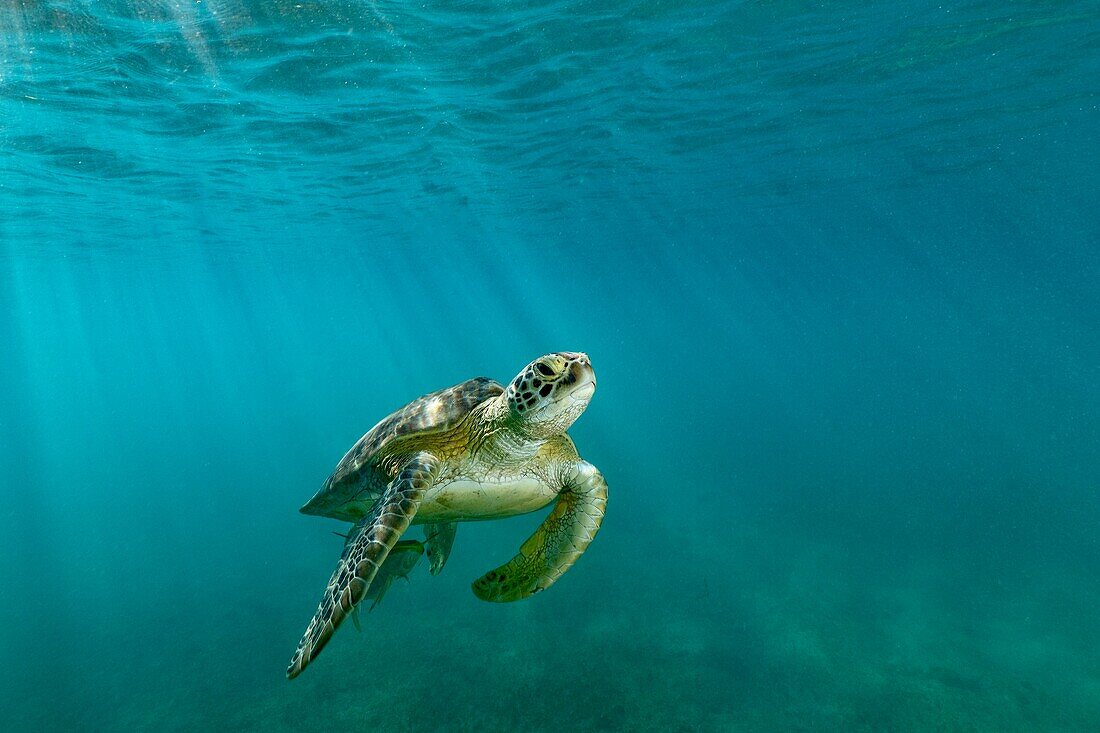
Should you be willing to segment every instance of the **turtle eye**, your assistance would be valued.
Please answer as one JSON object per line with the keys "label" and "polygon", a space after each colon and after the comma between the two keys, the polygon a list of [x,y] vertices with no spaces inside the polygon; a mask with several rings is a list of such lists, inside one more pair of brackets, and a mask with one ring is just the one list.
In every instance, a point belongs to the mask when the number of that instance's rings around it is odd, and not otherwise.
{"label": "turtle eye", "polygon": [[554,376],[555,372],[550,366],[542,362],[536,363],[536,369],[544,376],[549,377]]}

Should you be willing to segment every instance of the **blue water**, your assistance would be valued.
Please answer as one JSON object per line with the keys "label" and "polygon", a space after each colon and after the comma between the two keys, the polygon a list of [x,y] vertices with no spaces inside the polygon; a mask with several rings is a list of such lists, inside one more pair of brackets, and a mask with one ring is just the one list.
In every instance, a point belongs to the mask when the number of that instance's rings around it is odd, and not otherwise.
{"label": "blue water", "polygon": [[[444,2],[234,0],[32,1],[0,7],[0,659],[0,726],[5,730],[424,730],[429,731],[1096,730],[1100,719],[1100,320],[1100,2],[735,2],[723,0]],[[611,486],[608,514],[596,543],[551,590],[516,604],[485,604],[468,583],[510,557],[542,515],[462,526],[445,572],[395,586],[358,632],[343,626],[318,660],[291,683],[283,672],[341,550],[340,523],[297,514],[350,445],[377,420],[416,396],[482,373],[504,382],[535,356],[560,349],[590,353],[600,388],[570,435]]]}

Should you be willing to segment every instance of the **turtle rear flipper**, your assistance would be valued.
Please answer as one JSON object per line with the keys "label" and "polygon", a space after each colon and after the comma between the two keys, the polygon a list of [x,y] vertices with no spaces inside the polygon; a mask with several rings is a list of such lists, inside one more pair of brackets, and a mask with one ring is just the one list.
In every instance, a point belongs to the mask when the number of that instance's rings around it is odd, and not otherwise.
{"label": "turtle rear flipper", "polygon": [[581,556],[598,531],[605,511],[607,498],[607,485],[599,471],[589,463],[580,460],[571,470],[554,508],[535,532],[521,547],[519,553],[507,563],[487,573],[473,583],[472,588],[476,596],[484,601],[503,602],[520,600],[549,587]]}
{"label": "turtle rear flipper", "polygon": [[410,460],[367,514],[352,529],[339,562],[316,612],[298,646],[286,673],[288,678],[295,678],[318,655],[340,624],[364,597],[390,552],[414,517],[424,492],[430,487],[438,470],[439,461],[429,454],[420,452]]}

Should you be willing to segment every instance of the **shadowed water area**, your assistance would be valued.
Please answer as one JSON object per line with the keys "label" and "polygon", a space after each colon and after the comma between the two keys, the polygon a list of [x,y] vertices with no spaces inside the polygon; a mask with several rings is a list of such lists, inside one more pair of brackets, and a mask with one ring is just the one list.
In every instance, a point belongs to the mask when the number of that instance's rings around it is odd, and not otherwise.
{"label": "shadowed water area", "polygon": [[[1100,174],[1100,3],[537,2],[38,1],[0,5],[0,659],[0,726],[5,730],[402,730],[417,731],[1094,730],[1100,717],[1100,447]],[[505,383],[535,356],[558,349],[588,352],[600,386],[570,435],[609,482],[608,514],[594,545],[553,588],[521,603],[484,604],[469,583],[509,558],[545,514],[460,526],[451,559],[437,578],[422,563],[354,628],[349,622],[298,680],[283,673],[341,551],[346,524],[298,513],[350,446],[379,419],[417,396],[481,374]]]}

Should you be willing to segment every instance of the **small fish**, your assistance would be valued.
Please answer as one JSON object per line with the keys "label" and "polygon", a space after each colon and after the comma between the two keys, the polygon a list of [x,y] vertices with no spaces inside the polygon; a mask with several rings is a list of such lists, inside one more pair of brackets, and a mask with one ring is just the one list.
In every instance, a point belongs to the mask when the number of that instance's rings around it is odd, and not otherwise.
{"label": "small fish", "polygon": [[386,592],[395,580],[400,577],[408,580],[408,574],[413,570],[424,554],[426,548],[422,542],[415,540],[403,540],[396,543],[379,569],[365,595],[363,599],[372,599],[373,602],[369,610],[373,610],[381,601]]}

